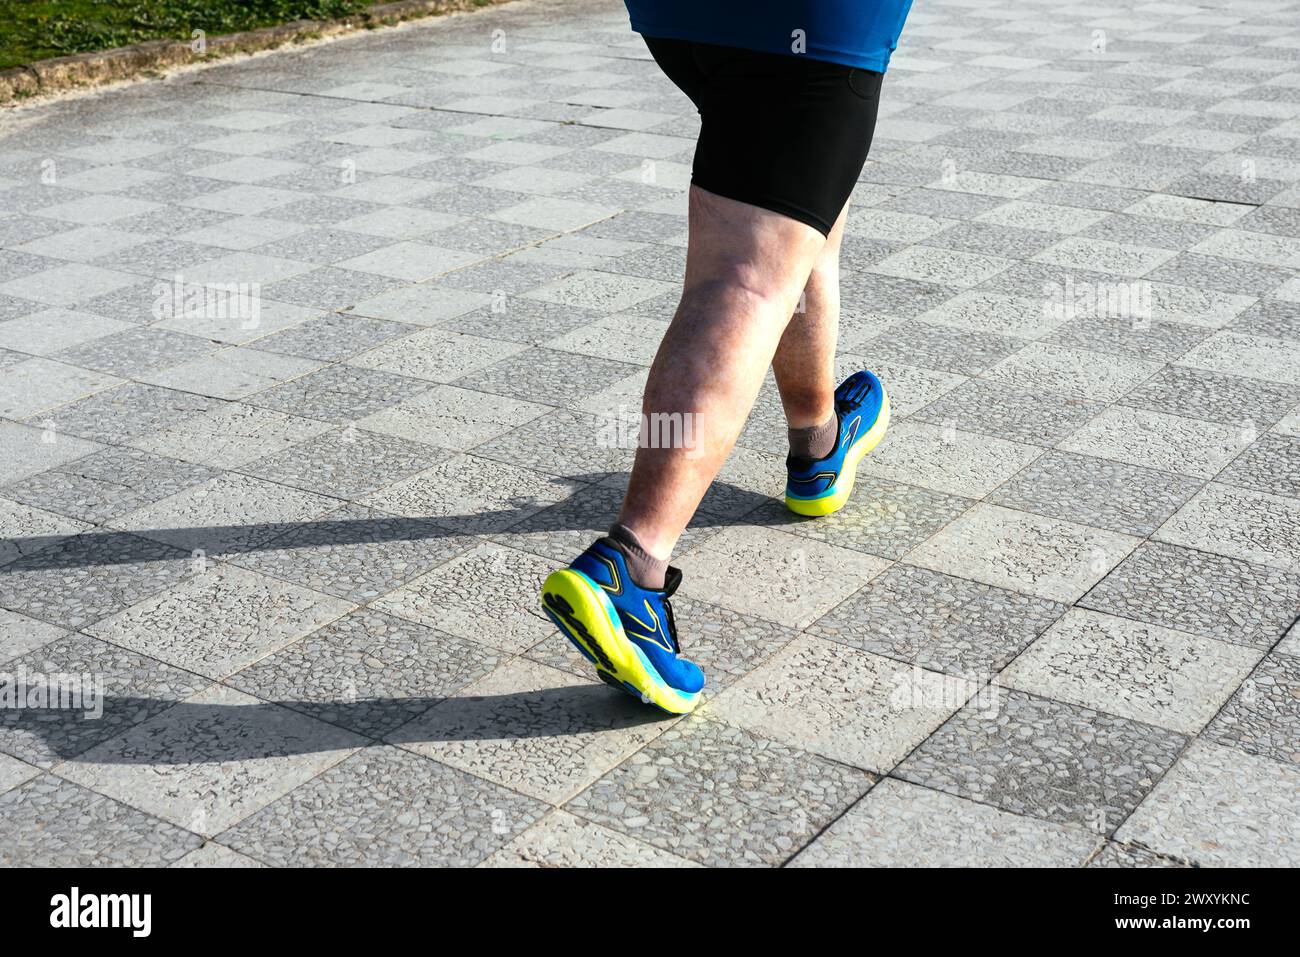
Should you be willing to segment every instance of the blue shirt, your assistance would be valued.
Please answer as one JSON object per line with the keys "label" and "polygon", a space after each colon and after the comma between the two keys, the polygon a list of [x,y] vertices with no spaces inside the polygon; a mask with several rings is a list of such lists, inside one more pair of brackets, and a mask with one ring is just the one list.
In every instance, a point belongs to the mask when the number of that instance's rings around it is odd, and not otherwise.
{"label": "blue shirt", "polygon": [[767,52],[800,55],[884,73],[897,43],[912,0],[625,0],[633,30],[646,36],[681,39]]}

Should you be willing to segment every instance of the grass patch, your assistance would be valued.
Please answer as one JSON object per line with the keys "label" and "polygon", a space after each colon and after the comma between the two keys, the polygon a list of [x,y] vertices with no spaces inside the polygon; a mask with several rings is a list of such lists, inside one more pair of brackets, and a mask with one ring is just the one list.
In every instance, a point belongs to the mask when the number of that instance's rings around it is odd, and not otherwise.
{"label": "grass patch", "polygon": [[117,47],[155,39],[190,40],[195,29],[211,37],[303,19],[328,20],[356,13],[383,0],[0,0],[5,9],[0,18],[0,69],[27,64],[43,59]]}

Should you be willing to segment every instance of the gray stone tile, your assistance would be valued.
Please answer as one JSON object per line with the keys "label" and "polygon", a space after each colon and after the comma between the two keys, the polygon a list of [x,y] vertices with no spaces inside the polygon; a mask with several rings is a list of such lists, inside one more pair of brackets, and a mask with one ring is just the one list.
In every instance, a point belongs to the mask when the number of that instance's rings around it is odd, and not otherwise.
{"label": "gray stone tile", "polygon": [[351,603],[241,568],[219,564],[88,628],[97,637],[213,679],[222,679],[351,610]]}
{"label": "gray stone tile", "polygon": [[1300,400],[1300,389],[1287,385],[1197,369],[1173,366],[1165,369],[1127,393],[1120,401],[1122,405],[1193,418],[1263,429],[1277,422]]}
{"label": "gray stone tile", "polygon": [[1189,501],[1154,534],[1156,539],[1279,568],[1289,572],[1300,572],[1300,500],[1211,483]]}
{"label": "gray stone tile", "polygon": [[558,809],[544,818],[484,862],[481,867],[507,868],[602,867],[644,867],[665,868],[696,867],[694,863],[647,845],[628,836],[574,816]]}
{"label": "gray stone tile", "polygon": [[237,564],[267,575],[356,602],[364,602],[391,591],[427,569],[469,549],[474,541],[434,523],[401,517],[351,503],[308,522],[291,524],[278,535],[231,559]]}
{"label": "gray stone tile", "polygon": [[873,776],[767,740],[714,719],[695,716],[673,726],[623,764],[615,768],[566,805],[571,812],[682,857],[708,865],[770,865],[783,863],[867,790],[874,781]]}
{"label": "gray stone tile", "polygon": [[1062,604],[900,563],[888,570],[811,625],[810,633],[859,649],[948,674],[983,677],[1000,670],[1066,610]]}
{"label": "gray stone tile", "polygon": [[201,845],[203,838],[60,778],[44,775],[0,796],[0,863],[7,867],[159,866],[174,862]]}
{"label": "gray stone tile", "polygon": [[1002,685],[1190,734],[1196,734],[1211,719],[1260,658],[1257,650],[1095,612],[1072,609],[1003,671],[997,680]]}
{"label": "gray stone tile", "polygon": [[242,466],[240,470],[246,474],[273,482],[344,499],[356,499],[405,478],[442,460],[449,454],[422,444],[349,426],[318,435],[300,444]]}
{"label": "gray stone tile", "polygon": [[932,424],[903,421],[892,426],[881,445],[858,466],[861,474],[927,488],[943,493],[971,498],[981,498],[1023,468],[1027,467],[1042,454],[1041,449],[985,435]]}
{"label": "gray stone tile", "polygon": [[108,532],[81,535],[58,541],[8,564],[3,570],[7,607],[32,617],[67,627],[83,627],[139,601],[196,571],[189,552],[133,535]]}
{"label": "gray stone tile", "polygon": [[828,517],[811,520],[794,517],[781,502],[764,505],[746,518],[751,521],[774,526],[814,540],[861,551],[889,559],[897,559],[948,525],[974,504],[971,500],[915,487],[862,476],[856,481],[854,494],[844,508]]}
{"label": "gray stone tile", "polygon": [[1149,541],[1142,545],[1078,602],[1081,606],[1267,651],[1300,613],[1300,576],[1277,569],[1199,550]]}
{"label": "gray stone tile", "polygon": [[4,664],[7,681],[26,689],[25,698],[31,704],[43,690],[45,707],[5,708],[0,714],[0,749],[38,767],[47,768],[78,757],[88,749],[173,706],[178,701],[209,684],[209,680],[82,634],[59,638]]}
{"label": "gray stone tile", "polygon": [[[522,400],[556,406],[566,406],[592,395],[614,382],[640,371],[640,367],[629,363],[541,348],[533,348],[456,380],[454,384],[463,388],[505,395]],[[519,369],[528,369],[527,377],[518,375]]]}
{"label": "gray stone tile", "polygon": [[889,778],[881,783],[792,860],[793,867],[1076,867],[1084,862],[1100,840],[1084,829],[1037,820]]}
{"label": "gray stone tile", "polygon": [[888,772],[975,693],[978,684],[961,677],[942,675],[867,652],[809,636],[800,636],[764,664],[706,703],[706,712],[731,724],[846,764],[881,773]]}
{"label": "gray stone tile", "polygon": [[459,454],[392,486],[365,497],[363,504],[412,518],[428,518],[465,533],[499,532],[524,521],[542,509],[562,499],[579,483],[468,455]]}
{"label": "gray stone tile", "polygon": [[329,423],[299,417],[235,402],[220,404],[209,411],[190,416],[172,425],[132,440],[132,445],[145,451],[219,469],[235,469],[247,463],[273,454],[329,429]]}
{"label": "gray stone tile", "polygon": [[92,523],[100,523],[215,477],[218,473],[214,469],[129,448],[111,448],[3,487],[2,494],[12,499]]}
{"label": "gray stone tile", "polygon": [[220,835],[221,844],[273,865],[390,866],[472,866],[486,859],[544,815],[546,805],[410,752],[393,748],[369,748],[356,754],[280,799],[242,824]]}
{"label": "gray stone tile", "polygon": [[215,351],[217,346],[209,340],[151,327],[134,327],[124,331],[104,336],[56,353],[60,361],[122,377],[137,377],[156,370],[201,358]]}
{"label": "gray stone tile", "polygon": [[331,767],[366,742],[364,738],[217,684],[58,767],[59,775],[204,836],[213,836]]}
{"label": "gray stone tile", "polygon": [[383,737],[492,670],[500,659],[488,649],[437,630],[370,609],[360,609],[317,630],[240,672],[228,682],[242,691],[370,737]]}
{"label": "gray stone tile", "polygon": [[1300,439],[1278,435],[1266,434],[1250,445],[1217,476],[1217,482],[1294,498],[1300,498]]}
{"label": "gray stone tile", "polygon": [[963,383],[913,414],[910,418],[955,429],[997,436],[1019,442],[1042,446],[1054,445],[1106,408],[1103,404],[1073,397],[1043,392],[1022,392],[974,379]]}
{"label": "gray stone tile", "polygon": [[668,723],[664,715],[648,710],[637,701],[600,684],[517,657],[389,735],[388,740],[442,762],[536,798],[558,805],[657,736]]}
{"label": "gray stone tile", "polygon": [[1201,483],[1194,479],[1092,456],[1059,451],[1049,451],[1001,486],[988,497],[989,502],[1049,517],[1137,536],[1147,536],[1200,489]]}
{"label": "gray stone tile", "polygon": [[1203,866],[1292,867],[1300,856],[1300,769],[1234,749],[1197,741],[1117,832],[1116,838]]}
{"label": "gray stone tile", "polygon": [[1076,824],[1102,835],[1112,834],[1176,760],[1187,740],[1182,734],[1076,706],[1050,701],[1013,691],[1001,694],[992,708],[985,702],[966,706],[929,738],[894,773],[903,780],[992,805],[1002,810],[1064,824]]}
{"label": "gray stone tile", "polygon": [[162,428],[173,425],[195,414],[211,410],[218,405],[214,399],[176,390],[138,383],[128,383],[65,406],[41,424],[47,424],[57,432],[104,442],[120,443],[125,439],[143,437]]}
{"label": "gray stone tile", "polygon": [[317,319],[307,321],[257,340],[256,345],[259,350],[327,362],[337,362],[379,345],[391,339],[408,334],[413,331],[411,326],[401,323],[369,319],[338,313],[333,313]]}
{"label": "gray stone tile", "polygon": [[[855,550],[760,525],[736,525],[706,539],[678,561],[684,576],[681,594],[801,629],[846,597],[862,582],[872,579],[888,567],[886,560]],[[824,586],[814,591],[806,588],[810,576],[821,580]]]}
{"label": "gray stone tile", "polygon": [[1300,656],[1278,653],[1266,656],[1204,732],[1203,739],[1292,765],[1300,765]]}
{"label": "gray stone tile", "polygon": [[1091,868],[1138,868],[1167,867],[1182,868],[1191,866],[1181,861],[1160,855],[1138,846],[1108,841],[1098,854],[1089,861],[1087,866]]}
{"label": "gray stone tile", "polygon": [[290,382],[270,388],[249,399],[251,405],[341,424],[357,419],[429,389],[429,382],[385,372],[342,365],[333,365]]}
{"label": "gray stone tile", "polygon": [[1046,518],[990,504],[981,503],[909,553],[907,561],[935,571],[960,576],[1056,601],[1074,602],[1138,545],[1138,538],[1059,520]]}

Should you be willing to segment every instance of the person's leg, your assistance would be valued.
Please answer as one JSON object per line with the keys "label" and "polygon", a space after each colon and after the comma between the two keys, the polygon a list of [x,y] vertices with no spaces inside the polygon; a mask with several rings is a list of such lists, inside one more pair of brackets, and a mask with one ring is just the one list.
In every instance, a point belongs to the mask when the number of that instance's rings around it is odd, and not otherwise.
{"label": "person's leg", "polygon": [[736,441],[826,240],[819,231],[790,217],[692,187],[689,202],[689,240],[683,297],[651,368],[643,402],[643,422],[652,426],[667,416],[690,417],[692,447],[657,447],[647,442],[638,448],[627,494],[619,519],[655,558],[666,560]]}
{"label": "person's leg", "polygon": [[839,317],[839,257],[848,206],[846,202],[813,266],[797,311],[787,327],[773,357],[772,366],[790,432],[792,454],[808,457],[819,457],[829,452],[835,441],[835,355]]}

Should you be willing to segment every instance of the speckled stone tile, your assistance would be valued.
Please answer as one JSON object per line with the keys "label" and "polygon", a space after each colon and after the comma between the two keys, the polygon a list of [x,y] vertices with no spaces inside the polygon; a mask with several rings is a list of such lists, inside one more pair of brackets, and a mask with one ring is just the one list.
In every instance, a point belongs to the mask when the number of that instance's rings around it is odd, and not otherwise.
{"label": "speckled stone tile", "polygon": [[493,868],[624,867],[673,868],[700,866],[694,863],[643,843],[628,836],[574,816],[561,809],[548,815],[480,865]]}
{"label": "speckled stone tile", "polygon": [[884,440],[859,466],[859,474],[867,474],[883,480],[900,482],[966,498],[981,498],[1040,455],[1041,449],[939,425],[904,421],[896,424],[888,431]]}
{"label": "speckled stone tile", "polygon": [[1291,572],[1300,572],[1300,500],[1210,482],[1154,534],[1157,540],[1213,552],[1261,564],[1266,564]]}
{"label": "speckled stone tile", "polygon": [[627,834],[663,850],[711,866],[745,866],[772,865],[784,862],[863,794],[875,780],[873,776],[760,737],[717,720],[698,716],[679,722],[568,803],[567,809],[579,816]]}
{"label": "speckled stone tile", "polygon": [[[640,413],[622,410],[623,414],[617,417],[562,409],[548,411],[519,427],[490,439],[473,450],[478,455],[556,475],[572,475],[588,473],[630,472],[639,435]],[[674,431],[675,438],[682,433]]]}
{"label": "speckled stone tile", "polygon": [[[427,391],[363,418],[356,423],[359,428],[442,448],[465,450],[477,447],[502,434],[534,421],[548,411],[549,407],[502,396],[444,385],[435,385]],[[512,459],[513,464],[529,464]],[[530,425],[525,434],[532,433]]]}
{"label": "speckled stone tile", "polygon": [[0,664],[25,654],[68,634],[66,629],[0,608]]}
{"label": "speckled stone tile", "polygon": [[1191,866],[1176,859],[1160,855],[1138,846],[1108,841],[1098,854],[1091,859],[1086,866],[1093,868],[1143,868],[1164,867],[1183,868]]}
{"label": "speckled stone tile", "polygon": [[1091,401],[1115,401],[1161,369],[1161,362],[1041,343],[1032,343],[984,372],[983,378],[1020,391],[1046,391]]}
{"label": "speckled stone tile", "polygon": [[30,616],[66,627],[83,627],[157,592],[196,571],[189,552],[128,534],[95,533],[68,538],[11,562],[2,569],[6,607]]}
{"label": "speckled stone tile", "polygon": [[1085,830],[1013,814],[985,805],[897,780],[887,778],[790,862],[793,867],[1076,867],[1081,865],[1098,845],[1099,838]]}
{"label": "speckled stone tile", "polygon": [[1218,332],[1179,358],[1179,365],[1273,382],[1294,387],[1300,385],[1300,341],[1246,335],[1228,328]]}
{"label": "speckled stone tile", "polygon": [[392,731],[466,685],[488,673],[500,660],[493,651],[437,630],[370,609],[360,609],[317,630],[237,674],[228,683],[245,692],[370,737],[380,737]]}
{"label": "speckled stone tile", "polygon": [[431,518],[465,533],[486,533],[502,531],[529,518],[542,509],[566,497],[577,483],[475,456],[459,454],[401,482],[366,497],[363,504],[410,517]]}
{"label": "speckled stone tile", "polygon": [[668,724],[668,716],[594,680],[581,678],[525,659],[514,659],[387,736],[389,741],[548,803],[561,803],[658,735]]}
{"label": "speckled stone tile", "polygon": [[541,611],[538,595],[546,575],[554,569],[554,563],[525,552],[492,543],[483,543],[465,554],[457,556],[373,602],[372,606],[403,618],[433,626],[476,643],[518,655],[552,632],[553,626]]}
{"label": "speckled stone tile", "polygon": [[978,685],[961,677],[942,675],[822,639],[806,636],[798,638],[757,669],[705,705],[709,714],[772,739],[845,763],[880,773],[887,772],[975,693]]}
{"label": "speckled stone tile", "polygon": [[67,541],[68,537],[92,527],[88,523],[43,509],[6,498],[0,499],[0,566],[19,557],[36,553],[58,543]]}
{"label": "speckled stone tile", "polygon": [[1096,612],[1072,609],[1003,671],[997,681],[1006,686],[1190,734],[1198,733],[1215,714],[1259,660],[1259,652],[1245,647]]}
{"label": "speckled stone tile", "polygon": [[1040,446],[1050,446],[1065,438],[1105,408],[1103,404],[1051,393],[1020,392],[973,378],[912,414],[912,419],[954,429],[997,436],[1012,441]]}
{"label": "speckled stone tile", "polygon": [[180,548],[207,558],[226,557],[254,549],[299,523],[317,518],[338,506],[339,500],[241,475],[227,473],[113,520],[113,527]]}
{"label": "speckled stone tile", "polygon": [[[888,562],[864,553],[762,526],[731,526],[706,540],[678,561],[684,576],[681,594],[802,629],[865,582],[885,570]],[[810,576],[823,582],[823,587],[813,591],[806,587]]]}
{"label": "speckled stone tile", "polygon": [[[490,393],[507,395],[520,400],[556,406],[569,406],[603,389],[611,383],[641,371],[640,366],[601,357],[583,356],[558,350],[534,348],[457,380],[454,384],[463,388]],[[521,369],[529,370],[526,376],[518,375]]]}
{"label": "speckled stone tile", "polygon": [[1118,840],[1137,843],[1159,852],[1204,866],[1294,867],[1300,859],[1300,769],[1232,748],[1197,741],[1189,749],[1116,834]]}
{"label": "speckled stone tile", "polygon": [[1267,651],[1300,613],[1300,576],[1277,569],[1203,551],[1157,542],[1146,542],[1079,601],[1081,606]]}
{"label": "speckled stone tile", "polygon": [[142,450],[216,468],[232,469],[282,450],[327,430],[328,423],[263,409],[232,401],[135,440],[130,444]]}
{"label": "speckled stone tile", "polygon": [[215,680],[227,676],[351,610],[351,603],[233,566],[219,564],[88,628],[90,634]]}
{"label": "speckled stone tile", "polygon": [[1071,602],[1078,599],[1139,543],[1134,537],[1059,520],[1042,517],[994,505],[980,504],[909,553],[908,562],[927,568],[1056,601]]}
{"label": "speckled stone tile", "polygon": [[207,842],[197,849],[188,853],[170,866],[174,868],[194,869],[199,868],[218,868],[222,869],[239,868],[260,868],[265,866],[260,862],[231,850],[213,842]]}
{"label": "speckled stone tile", "polygon": [[0,753],[0,795],[5,793],[35,777],[40,773],[40,769],[5,754]]}
{"label": "speckled stone tile", "polygon": [[415,331],[409,335],[386,343],[349,359],[351,365],[433,382],[447,382],[473,375],[490,366],[498,366],[528,348],[522,344],[455,333],[440,327]]}
{"label": "speckled stone tile", "polygon": [[1009,811],[1059,823],[1080,825],[1099,834],[1110,834],[1129,815],[1181,752],[1187,740],[1182,734],[1073,705],[1055,702],[1013,691],[1000,694],[993,708],[979,700],[961,711],[929,738],[893,773],[899,778]]}
{"label": "speckled stone tile", "polygon": [[917,366],[966,375],[976,374],[1014,353],[1025,344],[1024,340],[990,333],[916,321],[909,321],[892,326],[879,336],[855,345],[855,350],[867,355]]}
{"label": "speckled stone tile", "polygon": [[1201,482],[1193,478],[1096,457],[1050,450],[987,497],[989,502],[1049,517],[1138,536],[1147,536],[1201,488]]}
{"label": "speckled stone tile", "polygon": [[126,439],[144,436],[216,407],[217,399],[140,383],[128,383],[66,405],[40,423],[60,433],[112,443],[121,443]]}
{"label": "speckled stone tile", "polygon": [[807,519],[796,517],[781,503],[773,502],[755,511],[747,520],[781,529],[806,538],[891,559],[899,558],[949,524],[974,504],[972,500],[907,485],[862,476],[856,481],[853,496],[841,510],[825,518]]}
{"label": "speckled stone tile", "polygon": [[355,499],[401,480],[446,458],[449,454],[426,445],[387,435],[380,435],[351,425],[313,437],[302,443],[240,467],[243,473],[265,480],[339,498]]}
{"label": "speckled stone tile", "polygon": [[1213,477],[1246,446],[1247,441],[1241,429],[1229,425],[1113,405],[1059,444],[1061,449],[1086,455],[1092,455],[1140,466],[1205,478]]}
{"label": "speckled stone tile", "polygon": [[474,546],[474,541],[445,527],[415,519],[400,517],[359,505],[347,505],[309,522],[291,525],[283,533],[249,551],[231,557],[234,563],[270,576],[356,602],[363,602],[384,594],[434,566]]}
{"label": "speckled stone tile", "polygon": [[58,774],[126,804],[206,836],[213,836],[328,768],[365,743],[364,738],[222,686],[214,686],[58,767]]}
{"label": "speckled stone tile", "polygon": [[1222,483],[1293,498],[1300,498],[1300,438],[1266,434],[1250,445],[1216,477]]}
{"label": "speckled stone tile", "polygon": [[1203,739],[1296,766],[1300,766],[1300,657],[1284,653],[1275,653],[1265,657],[1203,734]]}
{"label": "speckled stone tile", "polygon": [[84,635],[76,634],[59,638],[4,664],[5,674],[17,684],[32,689],[81,688],[82,697],[71,701],[80,707],[6,708],[0,711],[0,749],[44,769],[77,756],[93,746],[174,705],[179,700],[210,684],[208,680]]}
{"label": "speckled stone tile", "polygon": [[365,318],[339,313],[333,313],[317,319],[310,320],[257,340],[255,345],[262,351],[328,362],[343,360],[393,339],[411,333],[415,328],[404,323]]}
{"label": "speckled stone tile", "polygon": [[601,316],[599,312],[555,303],[538,301],[515,296],[494,296],[490,305],[482,306],[439,322],[439,326],[460,333],[526,343],[535,345],[583,326]]}
{"label": "speckled stone tile", "polygon": [[288,794],[238,826],[218,836],[222,844],[275,866],[472,866],[487,858],[520,834],[544,814],[546,805],[411,752],[389,747],[371,747],[356,754]]}
{"label": "speckled stone tile", "polygon": [[267,389],[250,398],[249,403],[259,407],[336,423],[345,424],[427,390],[431,385],[426,381],[375,370],[341,365],[333,365],[290,382]]}
{"label": "speckled stone tile", "polygon": [[129,448],[111,448],[28,478],[0,490],[3,495],[28,504],[93,523],[100,523],[215,477],[218,473],[214,469]]}
{"label": "speckled stone tile", "polygon": [[1126,394],[1120,401],[1127,406],[1262,430],[1274,424],[1300,401],[1300,389],[1283,384],[1196,369],[1173,366],[1164,370]]}
{"label": "speckled stone tile", "polygon": [[132,867],[165,865],[176,861],[203,843],[201,837],[60,778],[44,775],[0,796],[0,863],[7,867]]}
{"label": "speckled stone tile", "polygon": [[810,633],[850,646],[943,673],[981,678],[1001,669],[1042,632],[1066,609],[1062,604],[900,563],[887,571],[811,625]]}

